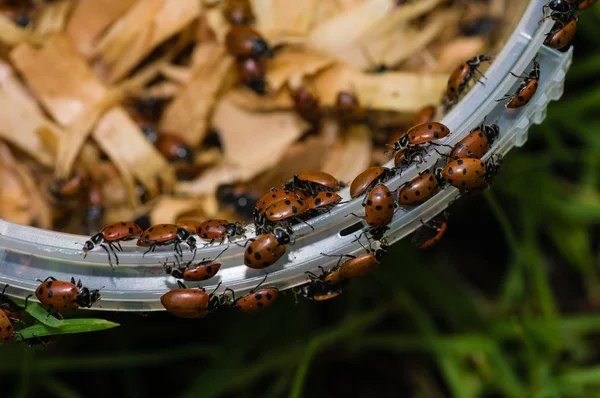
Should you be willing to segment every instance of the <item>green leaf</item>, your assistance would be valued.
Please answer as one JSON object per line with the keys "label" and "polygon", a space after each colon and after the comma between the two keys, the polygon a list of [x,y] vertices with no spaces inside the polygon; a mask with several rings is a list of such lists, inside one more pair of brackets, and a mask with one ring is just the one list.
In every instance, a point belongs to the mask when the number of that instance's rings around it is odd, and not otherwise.
{"label": "green leaf", "polygon": [[27,308],[24,310],[28,313],[34,318],[43,324],[48,326],[52,328],[61,328],[64,322],[51,315],[37,303],[33,302],[28,302]]}
{"label": "green leaf", "polygon": [[120,326],[119,324],[101,319],[71,319],[62,321],[62,324],[60,328],[53,328],[42,324],[36,325],[20,330],[18,334],[15,336],[15,340],[19,341],[23,339],[28,339],[34,337],[39,337],[55,335],[69,334],[91,332],[109,329]]}

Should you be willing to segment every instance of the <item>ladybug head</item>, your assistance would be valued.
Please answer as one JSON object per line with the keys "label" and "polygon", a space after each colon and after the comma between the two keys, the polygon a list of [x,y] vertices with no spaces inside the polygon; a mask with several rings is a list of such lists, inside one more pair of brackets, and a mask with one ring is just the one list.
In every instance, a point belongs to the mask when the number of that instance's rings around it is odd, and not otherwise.
{"label": "ladybug head", "polygon": [[409,139],[408,134],[404,134],[399,140],[394,143],[394,152],[396,152],[408,146],[409,144]]}
{"label": "ladybug head", "polygon": [[386,254],[389,247],[385,241],[386,240],[381,240],[379,248],[376,250],[374,254],[377,261],[381,261],[381,260],[385,254]]}
{"label": "ladybug head", "polygon": [[230,223],[225,226],[226,234],[231,237],[232,236],[234,236],[239,235],[238,230],[237,224],[235,223]]}
{"label": "ladybug head", "polygon": [[189,236],[185,241],[188,246],[189,246],[190,250],[195,251],[196,251],[197,247],[196,244],[196,240],[193,236]]}
{"label": "ladybug head", "polygon": [[571,5],[569,1],[565,0],[552,0],[548,5],[549,8],[553,11],[560,13],[566,13],[571,10]]}
{"label": "ladybug head", "polygon": [[81,307],[90,308],[95,302],[99,301],[100,297],[100,289],[91,290],[87,287],[83,287],[79,289],[76,300],[77,304]]}
{"label": "ladybug head", "polygon": [[483,130],[486,137],[490,145],[496,140],[500,133],[498,124],[496,122],[492,125],[485,126]]}
{"label": "ladybug head", "polygon": [[267,58],[272,58],[273,54],[269,47],[268,43],[264,40],[260,39],[256,40],[254,40],[252,44],[253,52],[255,55],[259,56],[263,56]]}
{"label": "ladybug head", "polygon": [[442,173],[443,169],[440,167],[436,169],[435,168],[434,174],[437,181],[440,185],[445,181],[442,175]]}
{"label": "ladybug head", "polygon": [[87,240],[83,245],[83,251],[85,254],[84,259],[87,255],[88,251],[89,251],[93,249],[104,241],[104,237],[102,233],[98,233],[98,234],[92,236],[91,239]]}
{"label": "ladybug head", "polygon": [[260,79],[255,79],[257,80],[253,80],[247,84],[249,88],[255,92],[256,93],[262,96],[266,95],[267,92],[266,87],[266,83],[264,80]]}
{"label": "ladybug head", "polygon": [[273,229],[273,233],[277,241],[280,245],[285,245],[290,243],[291,242],[291,238],[290,234],[287,230],[286,228],[280,227],[276,227]]}

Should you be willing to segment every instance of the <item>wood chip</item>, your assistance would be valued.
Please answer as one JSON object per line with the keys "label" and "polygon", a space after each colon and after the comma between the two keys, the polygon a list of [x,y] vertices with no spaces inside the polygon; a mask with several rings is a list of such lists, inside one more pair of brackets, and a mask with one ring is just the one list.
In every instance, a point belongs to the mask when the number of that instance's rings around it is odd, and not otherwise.
{"label": "wood chip", "polygon": [[447,85],[448,74],[424,74],[405,72],[391,72],[383,74],[365,74],[343,65],[339,65],[329,68],[315,78],[315,86],[323,104],[327,106],[334,106],[337,94],[341,91],[354,91],[362,105],[377,110],[393,110],[401,112],[415,112],[424,106],[439,102]]}
{"label": "wood chip", "polygon": [[35,32],[41,36],[49,35],[49,34],[57,32],[62,32],[66,26],[69,15],[74,2],[66,0],[58,1],[47,5],[40,16],[36,21]]}
{"label": "wood chip", "polygon": [[207,118],[215,103],[217,94],[221,88],[233,64],[233,59],[226,55],[223,46],[214,49],[211,55],[212,62],[208,63],[197,71],[190,81],[166,108],[159,123],[160,130],[178,137],[191,146],[198,146],[205,135],[208,124]]}
{"label": "wood chip", "polygon": [[200,199],[166,197],[162,197],[156,204],[150,213],[150,221],[152,225],[163,223],[175,223],[180,216],[200,209],[204,206],[204,200]]}
{"label": "wood chip", "polygon": [[122,78],[129,72],[158,45],[184,28],[200,15],[202,3],[196,0],[139,0],[127,13],[116,22],[101,40],[98,47],[98,53],[108,65],[107,82],[114,82]]}
{"label": "wood chip", "polygon": [[66,29],[66,32],[74,44],[77,51],[87,58],[91,56],[97,41],[103,32],[127,11],[137,0],[79,0],[76,4]]}
{"label": "wood chip", "polygon": [[308,33],[313,24],[315,8],[317,0],[304,0],[300,1],[278,0],[253,0],[252,4],[256,20],[256,28],[260,31],[266,33],[274,31],[284,31],[295,34],[304,35]]}
{"label": "wood chip", "polygon": [[351,126],[345,133],[343,140],[343,149],[341,158],[337,163],[332,162],[324,165],[323,170],[331,174],[341,181],[348,183],[352,181],[357,175],[370,166],[372,149],[372,145],[368,126],[363,124]]}
{"label": "wood chip", "polygon": [[252,113],[237,107],[226,97],[216,106],[213,118],[213,126],[219,131],[224,153],[224,159],[228,163],[239,169],[240,179],[246,181],[278,163],[284,154],[286,148],[298,139],[309,127],[295,112],[290,111],[272,112],[267,114],[257,113]]}
{"label": "wood chip", "polygon": [[271,90],[278,91],[287,81],[292,85],[298,85],[305,76],[311,76],[329,66],[334,62],[334,58],[310,50],[299,48],[291,48],[280,51],[277,55],[268,65],[268,72],[267,76],[268,86]]}

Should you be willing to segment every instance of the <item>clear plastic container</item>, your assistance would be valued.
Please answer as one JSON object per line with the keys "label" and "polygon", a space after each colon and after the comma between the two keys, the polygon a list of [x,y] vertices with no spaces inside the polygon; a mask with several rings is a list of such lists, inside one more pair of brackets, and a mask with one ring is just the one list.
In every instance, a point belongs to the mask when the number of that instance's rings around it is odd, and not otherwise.
{"label": "clear plastic container", "polygon": [[[108,266],[106,253],[101,250],[92,250],[84,260],[81,248],[88,237],[43,230],[0,220],[0,284],[10,283],[9,295],[22,298],[34,292],[39,280],[51,276],[64,280],[76,277],[92,288],[103,287],[101,306],[94,306],[98,310],[129,311],[163,310],[159,300],[162,294],[177,286],[175,279],[165,274],[162,264],[167,257],[173,258],[174,252],[161,250],[142,256],[143,250],[132,243],[123,244],[124,253],[119,253],[120,266]],[[487,116],[488,121],[498,121],[501,133],[484,160],[493,153],[505,155],[513,146],[521,146],[526,142],[528,128],[533,123],[539,124],[543,121],[549,101],[558,99],[562,94],[564,79],[572,58],[572,49],[563,53],[542,46],[546,34],[552,27],[553,21],[547,20],[540,24],[543,6],[548,0],[532,0],[514,32],[486,72],[485,85],[477,84],[441,122],[448,126],[453,133],[438,142],[452,146],[462,139]],[[308,282],[306,271],[318,272],[319,265],[329,270],[338,260],[321,254],[358,254],[364,249],[355,241],[361,230],[344,236],[339,233],[361,221],[350,213],[363,214],[362,198],[358,198],[310,221],[315,231],[302,224],[295,227],[296,244],[288,246],[286,254],[275,264],[263,270],[253,270],[243,264],[243,249],[233,243],[219,259],[223,266],[217,276],[199,285],[211,291],[222,281],[219,291],[227,287],[233,289],[238,296],[246,293],[254,287],[268,274],[266,285],[286,289]],[[458,191],[452,187],[447,187],[419,207],[397,209],[387,237],[391,243],[399,240],[411,233],[421,225],[441,212],[457,197]],[[541,77],[537,93],[526,107],[510,111],[497,99],[515,91],[520,80],[509,73],[521,74],[530,71],[532,60],[536,55],[540,63]],[[433,151],[426,156],[424,163],[410,168],[387,183],[390,189],[395,189],[413,178],[421,171],[434,165],[441,157]],[[196,259],[215,257],[224,247],[215,245],[198,250]],[[349,192],[347,188],[340,193],[344,200],[349,200]],[[191,254],[185,253],[184,261],[191,259]],[[247,237],[252,238],[255,234],[249,229]]]}

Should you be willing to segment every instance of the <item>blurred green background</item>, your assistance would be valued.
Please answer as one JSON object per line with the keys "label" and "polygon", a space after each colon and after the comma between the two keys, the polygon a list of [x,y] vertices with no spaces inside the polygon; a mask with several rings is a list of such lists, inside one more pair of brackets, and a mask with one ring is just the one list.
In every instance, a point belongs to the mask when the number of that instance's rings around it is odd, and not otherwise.
{"label": "blurred green background", "polygon": [[0,396],[10,398],[125,396],[131,398],[164,395],[171,397],[526,397],[600,397],[600,295],[599,264],[600,178],[600,7],[591,8],[581,17],[575,47],[575,58],[563,99],[550,105],[545,123],[532,129],[527,146],[510,152],[490,192],[461,200],[453,206],[449,230],[444,240],[434,250],[418,252],[405,241],[395,245],[375,275],[353,283],[341,297],[322,303],[303,301],[296,305],[291,294],[284,295],[270,310],[259,314],[241,314],[231,310],[220,311],[203,320],[187,321],[162,313],[146,315],[99,313],[93,315],[121,323],[121,327],[107,331],[66,337],[46,349],[15,344],[0,346]]}

